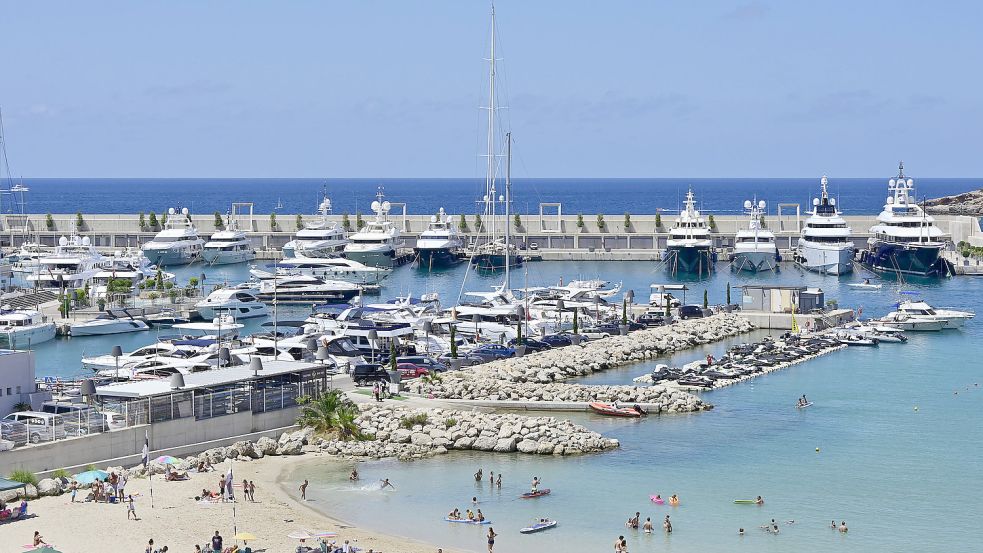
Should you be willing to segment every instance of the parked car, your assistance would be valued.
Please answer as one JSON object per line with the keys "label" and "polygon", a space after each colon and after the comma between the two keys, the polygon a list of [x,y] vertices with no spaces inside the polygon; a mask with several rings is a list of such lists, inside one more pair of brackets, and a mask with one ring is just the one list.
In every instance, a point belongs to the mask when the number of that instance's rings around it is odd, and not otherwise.
{"label": "parked car", "polygon": [[[551,349],[551,346],[545,342],[536,338],[523,337],[521,341],[526,348],[526,352],[539,352],[547,349]],[[517,339],[513,339],[508,342],[509,346],[513,348],[517,345]]]}
{"label": "parked car", "polygon": [[417,355],[415,356],[402,356],[397,358],[397,363],[411,363],[415,365],[424,367],[431,371],[442,372],[449,370],[449,366],[445,363],[439,361],[429,356]]}
{"label": "parked car", "polygon": [[62,439],[66,437],[66,433],[64,421],[62,417],[54,414],[35,411],[22,411],[6,415],[5,420],[19,422],[26,425],[29,436],[29,441],[36,444],[45,441],[52,441],[58,439]]}
{"label": "parked car", "polygon": [[476,355],[489,361],[493,360],[502,359],[514,356],[514,349],[509,347],[497,344],[485,344],[472,349],[469,353],[472,355]]}
{"label": "parked car", "polygon": [[411,363],[398,363],[396,367],[403,379],[417,378],[430,373],[430,369],[422,366]]}
{"label": "parked car", "polygon": [[390,381],[388,372],[381,366],[377,364],[358,364],[352,370],[351,378],[356,387],[366,386],[378,382],[382,382],[388,384]]}
{"label": "parked car", "polygon": [[569,334],[550,334],[542,337],[540,340],[548,345],[552,348],[563,347],[572,345],[572,341]]}
{"label": "parked car", "polygon": [[637,318],[637,323],[645,327],[651,327],[664,326],[672,323],[672,316],[667,316],[663,314],[649,313],[645,313]]}
{"label": "parked car", "polygon": [[[459,351],[457,359],[461,362],[462,367],[477,365],[485,362],[486,360],[479,356]],[[448,367],[452,366],[453,359],[450,352],[445,352],[438,357],[438,361],[445,363]]]}
{"label": "parked car", "polygon": [[532,251],[538,251],[539,247],[538,243],[534,242],[531,242],[529,245],[529,249]]}
{"label": "parked car", "polygon": [[106,430],[115,430],[127,427],[126,419],[124,415],[111,411],[100,411],[99,413],[103,418],[104,422],[103,427]]}
{"label": "parked car", "polygon": [[13,443],[15,447],[26,445],[29,441],[28,426],[23,423],[10,420],[2,420],[0,423],[0,439],[7,440]]}
{"label": "parked car", "polygon": [[706,316],[704,310],[701,306],[695,305],[684,305],[679,308],[679,317],[684,320],[688,319],[697,318],[702,318]]}
{"label": "parked car", "polygon": [[580,334],[590,340],[594,340],[608,337],[612,335],[616,335],[620,332],[616,328],[612,330],[603,326],[595,326],[593,327],[588,327],[583,329],[579,329],[579,334]]}
{"label": "parked car", "polygon": [[41,411],[47,413],[61,415],[64,421],[66,434],[70,436],[82,436],[92,433],[97,433],[105,430],[105,418],[93,408],[85,404],[53,401],[49,401],[42,404]]}

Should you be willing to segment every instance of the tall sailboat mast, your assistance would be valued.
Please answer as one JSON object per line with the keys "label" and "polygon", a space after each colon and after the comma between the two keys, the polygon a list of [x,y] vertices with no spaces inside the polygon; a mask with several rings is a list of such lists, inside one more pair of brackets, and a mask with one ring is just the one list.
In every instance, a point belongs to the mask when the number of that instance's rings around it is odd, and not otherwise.
{"label": "tall sailboat mast", "polygon": [[495,84],[496,70],[496,25],[494,5],[491,7],[491,40],[489,64],[489,104],[486,108],[488,112],[487,131],[487,149],[486,153],[487,161],[485,207],[486,216],[488,220],[485,224],[489,225],[489,239],[493,241],[496,234],[495,207],[496,195],[495,178],[496,166],[495,136],[496,98]]}
{"label": "tall sailboat mast", "polygon": [[511,170],[511,131],[506,134],[506,170],[504,220],[505,232],[505,253],[505,286],[506,290],[510,289],[510,265],[511,267],[510,232],[511,224],[509,219],[511,196],[510,198],[511,186],[511,180],[510,176]]}

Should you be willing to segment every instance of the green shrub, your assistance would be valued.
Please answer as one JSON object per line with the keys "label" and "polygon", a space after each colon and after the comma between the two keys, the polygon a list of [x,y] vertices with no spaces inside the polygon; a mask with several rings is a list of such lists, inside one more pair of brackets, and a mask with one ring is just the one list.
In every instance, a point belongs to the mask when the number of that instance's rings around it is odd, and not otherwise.
{"label": "green shrub", "polygon": [[45,217],[45,225],[47,230],[50,231],[54,231],[55,229],[55,224],[52,216],[51,213],[47,213]]}
{"label": "green shrub", "polygon": [[60,468],[53,471],[51,475],[52,478],[67,478],[65,479],[71,478],[71,474],[64,468]]}
{"label": "green shrub", "polygon": [[16,469],[9,474],[8,479],[25,484],[29,484],[37,486],[38,480],[35,474],[31,471],[20,469]]}
{"label": "green shrub", "polygon": [[456,425],[457,425],[458,421],[456,419],[452,418],[447,418],[445,421],[445,427],[449,429]]}
{"label": "green shrub", "polygon": [[419,413],[421,414],[412,415],[404,417],[403,418],[400,423],[400,426],[405,429],[412,429],[416,425],[426,425],[429,421],[427,413]]}

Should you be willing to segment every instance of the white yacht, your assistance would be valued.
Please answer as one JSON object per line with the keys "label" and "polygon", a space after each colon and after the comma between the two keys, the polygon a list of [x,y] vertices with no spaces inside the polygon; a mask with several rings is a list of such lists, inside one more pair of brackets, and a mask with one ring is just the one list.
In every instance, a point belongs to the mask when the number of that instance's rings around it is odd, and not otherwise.
{"label": "white yacht", "polygon": [[879,320],[882,324],[907,330],[939,330],[960,328],[969,320],[975,317],[974,313],[965,311],[946,309],[938,309],[921,300],[908,300],[898,303],[896,310]]}
{"label": "white yacht", "polygon": [[24,348],[30,348],[36,344],[48,341],[54,338],[56,333],[55,324],[46,320],[43,314],[35,310],[12,310],[6,307],[0,310],[0,343],[11,349]]}
{"label": "white yacht", "polygon": [[143,251],[152,264],[160,266],[168,266],[188,264],[198,260],[201,256],[205,242],[199,235],[194,225],[188,218],[189,211],[185,207],[179,212],[173,208],[169,208],[166,225],[153,239],[142,246]]}
{"label": "white yacht", "polygon": [[392,267],[397,251],[402,245],[400,241],[400,231],[393,222],[389,219],[390,203],[384,200],[383,188],[379,187],[376,200],[371,205],[372,210],[377,214],[375,218],[349,237],[350,241],[344,248],[344,256],[367,265],[383,267]]}
{"label": "white yacht", "polygon": [[31,242],[26,242],[21,245],[19,249],[11,255],[13,272],[24,273],[31,273],[36,272],[41,258],[49,256],[53,250],[53,247]]}
{"label": "white yacht", "polygon": [[141,320],[127,317],[115,317],[110,314],[102,314],[96,318],[86,321],[73,323],[70,327],[70,335],[73,337],[117,334],[144,331],[149,330],[149,325],[145,322]]}
{"label": "white yacht", "polygon": [[947,235],[934,224],[934,218],[926,214],[922,207],[918,205],[913,192],[914,180],[904,175],[902,162],[897,177],[888,180],[889,195],[883,210],[877,217],[877,224],[871,227],[867,247],[861,254],[860,262],[876,271],[909,274],[923,276],[944,276],[952,274],[952,266],[940,256],[947,242]]}
{"label": "white yacht", "polygon": [[266,302],[275,300],[280,304],[297,304],[308,305],[320,303],[333,303],[347,301],[359,294],[362,289],[358,284],[336,280],[325,280],[307,275],[285,275],[266,280],[260,281],[257,296],[259,300]]}
{"label": "white yacht", "polygon": [[185,358],[191,355],[196,355],[204,351],[217,351],[217,346],[213,343],[202,345],[188,343],[184,344],[182,340],[163,340],[125,353],[118,358],[116,358],[109,354],[86,357],[82,357],[82,366],[87,369],[96,370],[114,368],[118,365],[122,369],[147,360],[162,358]]}
{"label": "white yacht", "polygon": [[260,317],[269,314],[269,309],[266,304],[258,300],[255,295],[246,290],[231,288],[220,288],[209,294],[206,298],[199,302],[195,306],[201,316],[207,319],[212,319],[222,314],[231,314],[237,319]]}
{"label": "white yacht", "polygon": [[335,223],[328,221],[328,217],[331,213],[331,200],[325,195],[318,208],[318,217],[314,221],[305,223],[304,228],[298,230],[293,239],[282,247],[282,251],[285,258],[297,256],[318,257],[324,257],[340,255],[348,241],[345,236],[344,230]]}
{"label": "white yacht", "polygon": [[[137,293],[140,283],[158,277],[158,268],[150,264],[149,260],[143,255],[142,251],[118,251],[111,257],[106,257],[99,271],[93,276],[92,281],[91,295],[93,299],[109,299],[117,294],[129,296]],[[128,280],[130,286],[128,291],[123,290],[119,287],[110,290],[110,281]],[[163,282],[174,282],[175,274],[160,271],[160,275]]]}
{"label": "white yacht", "polygon": [[378,267],[366,265],[354,260],[340,257],[308,257],[301,255],[292,258],[286,258],[269,267],[275,269],[275,273],[258,269],[250,269],[250,274],[261,280],[268,280],[279,275],[302,274],[327,279],[341,280],[361,284],[377,284],[393,272],[391,267]]}
{"label": "white yacht", "polygon": [[736,235],[734,251],[731,262],[733,270],[757,272],[775,270],[780,257],[776,242],[774,233],[762,226],[760,220],[767,205],[763,200],[756,203],[750,200],[746,200],[743,207],[748,211],[749,221],[748,228],[739,230]]}
{"label": "white yacht", "polygon": [[716,257],[708,224],[699,211],[695,209],[695,199],[692,189],[688,189],[683,208],[669,232],[663,257],[663,261],[667,270],[674,274],[683,273],[709,274],[714,268]]}
{"label": "white yacht", "polygon": [[427,229],[420,234],[414,249],[415,255],[421,267],[438,267],[451,265],[462,260],[460,253],[464,246],[464,241],[454,222],[454,217],[447,215],[441,206],[437,215],[432,216]]}
{"label": "white yacht", "polygon": [[256,256],[255,251],[245,232],[239,229],[238,222],[229,216],[227,220],[226,228],[211,235],[209,241],[204,244],[202,254],[203,260],[210,265],[231,264],[252,261]]}
{"label": "white yacht", "polygon": [[27,276],[27,281],[34,286],[45,288],[81,288],[92,281],[93,277],[99,272],[106,258],[95,249],[88,237],[81,237],[73,234],[71,237],[60,237],[58,245],[52,253],[39,259],[39,264],[35,272]]}
{"label": "white yacht", "polygon": [[825,274],[839,275],[851,272],[853,268],[854,244],[851,238],[851,230],[836,208],[836,200],[829,197],[827,188],[828,180],[825,174],[821,179],[821,197],[813,199],[813,210],[800,234],[795,255],[796,262],[805,269]]}

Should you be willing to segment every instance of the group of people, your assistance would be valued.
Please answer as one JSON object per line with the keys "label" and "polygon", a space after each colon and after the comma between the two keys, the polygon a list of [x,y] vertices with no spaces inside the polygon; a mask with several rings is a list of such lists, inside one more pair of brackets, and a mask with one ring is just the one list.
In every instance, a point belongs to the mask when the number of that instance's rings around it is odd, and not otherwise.
{"label": "group of people", "polygon": [[[502,476],[500,472],[497,477],[497,480],[494,471],[490,471],[489,476],[489,484],[493,486],[497,486],[498,489],[501,489],[502,485]],[[479,468],[474,475],[474,478],[477,483],[482,483],[484,480],[483,473],[483,469]]]}
{"label": "group of people", "polygon": [[[639,529],[640,523],[640,512],[636,512],[633,516],[629,517],[626,523],[626,527],[635,530]],[[650,534],[654,532],[654,527],[650,517],[647,517],[644,523],[641,523],[641,527],[644,533]],[[669,515],[666,515],[663,522],[663,528],[666,533],[672,533],[672,526]],[[623,540],[623,537],[618,538]]]}
{"label": "group of people", "polygon": [[168,553],[169,549],[166,545],[160,548],[157,548],[153,539],[149,539],[147,547],[145,549],[145,553]]}
{"label": "group of people", "polygon": [[807,396],[803,394],[798,400],[797,404],[800,408],[809,404],[809,402],[806,397]]}
{"label": "group of people", "polygon": [[449,520],[465,520],[478,523],[485,521],[485,517],[480,508],[474,512],[470,509],[466,509],[464,517],[458,508],[456,508],[446,515]]}
{"label": "group of people", "polygon": [[[105,480],[96,479],[89,485],[90,493],[85,499],[86,501],[105,502],[118,502],[122,503],[126,497],[124,492],[127,481],[126,475],[121,474],[117,475],[115,472],[111,472],[109,476]],[[73,480],[70,484],[70,501],[74,503],[77,498],[78,490],[84,487],[78,482]]]}

